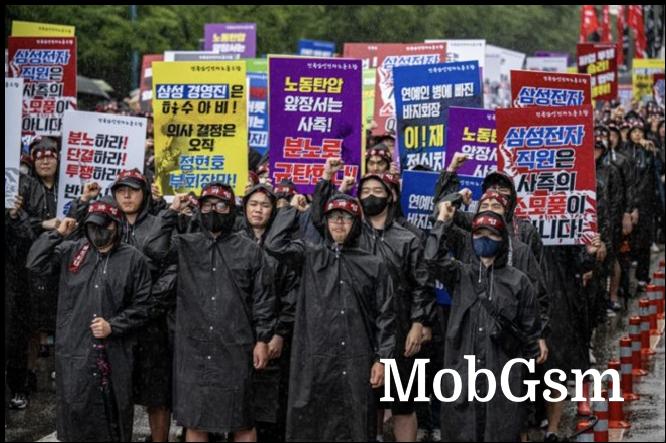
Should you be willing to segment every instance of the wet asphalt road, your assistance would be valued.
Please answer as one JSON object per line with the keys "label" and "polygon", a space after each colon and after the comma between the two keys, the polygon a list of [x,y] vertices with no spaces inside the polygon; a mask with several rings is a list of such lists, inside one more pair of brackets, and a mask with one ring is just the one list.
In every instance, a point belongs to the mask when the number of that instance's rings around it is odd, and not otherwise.
{"label": "wet asphalt road", "polygon": [[[642,441],[665,442],[665,408],[666,402],[664,384],[665,380],[664,339],[663,335],[656,349],[657,354],[650,361],[648,367],[649,375],[634,383],[635,389],[642,398],[637,402],[625,403],[625,413],[632,426],[623,436],[623,441]],[[22,411],[6,411],[6,420],[9,426],[5,430],[5,441],[56,441],[55,436],[55,388],[48,376],[53,365],[53,356],[40,359],[39,365],[40,369],[39,373],[40,391],[31,396],[29,408]],[[629,309],[607,320],[605,324],[597,328],[594,353],[599,364],[594,367],[600,370],[607,370],[607,361],[612,357],[619,358],[619,338],[627,334],[628,316],[638,314],[638,298],[631,298],[629,302]],[[149,430],[146,413],[138,406],[135,411],[134,441],[143,441],[149,434]],[[562,434],[571,434],[575,428],[576,418],[576,405],[569,402],[561,424]],[[661,252],[657,255],[653,255],[653,271],[659,259],[665,255]],[[531,438],[535,441],[541,440],[542,436],[537,433],[530,433]],[[172,425],[170,441],[175,441],[175,426]]]}

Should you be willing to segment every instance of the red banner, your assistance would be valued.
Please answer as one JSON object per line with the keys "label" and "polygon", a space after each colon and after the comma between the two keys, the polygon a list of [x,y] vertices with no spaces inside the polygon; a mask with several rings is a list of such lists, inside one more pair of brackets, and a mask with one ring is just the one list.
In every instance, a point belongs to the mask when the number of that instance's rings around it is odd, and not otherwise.
{"label": "red banner", "polygon": [[593,100],[613,100],[617,98],[618,77],[617,74],[617,47],[612,44],[583,43],[577,45],[577,57],[578,73],[591,74],[591,95]]}
{"label": "red banner", "polygon": [[77,49],[75,37],[64,38],[32,37],[9,37],[8,50],[8,77],[22,77],[24,81],[22,135],[25,143],[29,144],[34,136],[61,136],[62,128],[62,117],[65,110],[76,109],[77,99]]}
{"label": "red banner", "polygon": [[602,14],[602,24],[601,43],[610,43],[611,41],[610,18],[609,5],[603,5]]}
{"label": "red banner", "polygon": [[628,5],[628,25],[632,31],[634,42],[634,58],[646,58],[646,51],[647,43],[646,39],[643,15],[642,5]]}
{"label": "red banner", "polygon": [[591,75],[533,71],[511,70],[512,107],[541,106],[578,106],[591,104]]}
{"label": "red banner", "polygon": [[143,56],[141,72],[140,89],[140,103],[142,112],[152,112],[152,62],[159,61],[163,61],[164,58],[162,54],[147,54]]}
{"label": "red banner", "polygon": [[581,9],[579,42],[582,43],[586,42],[590,34],[596,31],[598,27],[598,22],[594,5],[582,5]]}
{"label": "red banner", "polygon": [[618,5],[617,17],[616,22],[616,30],[617,34],[616,37],[617,53],[618,55],[617,60],[618,66],[624,66],[624,50],[623,43],[625,27],[625,10],[623,5]]}
{"label": "red banner", "polygon": [[596,185],[594,151],[593,110],[591,105],[577,107],[537,107],[496,109],[498,149],[498,169],[512,176],[518,195],[516,217],[530,219],[540,233],[544,245],[570,245],[588,243],[597,231],[596,204]]}

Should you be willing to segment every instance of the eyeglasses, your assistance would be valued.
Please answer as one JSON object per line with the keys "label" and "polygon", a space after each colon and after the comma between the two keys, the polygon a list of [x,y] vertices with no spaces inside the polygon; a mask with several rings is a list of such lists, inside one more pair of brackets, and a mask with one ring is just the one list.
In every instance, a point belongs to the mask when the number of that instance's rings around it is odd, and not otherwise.
{"label": "eyeglasses", "polygon": [[202,213],[208,213],[212,210],[216,210],[214,211],[220,213],[225,213],[230,207],[229,203],[222,201],[215,203],[211,203],[207,202],[202,204],[200,209]]}
{"label": "eyeglasses", "polygon": [[340,224],[341,223],[350,223],[353,221],[354,217],[352,214],[344,212],[345,213],[328,215],[327,218],[328,221]]}

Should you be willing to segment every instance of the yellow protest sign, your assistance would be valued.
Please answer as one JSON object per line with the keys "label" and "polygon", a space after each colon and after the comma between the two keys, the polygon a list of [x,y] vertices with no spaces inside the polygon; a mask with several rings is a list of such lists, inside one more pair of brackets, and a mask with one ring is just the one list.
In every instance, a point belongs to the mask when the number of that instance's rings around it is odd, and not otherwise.
{"label": "yellow protest sign", "polygon": [[12,37],[71,37],[75,36],[75,28],[74,26],[22,21],[12,21]]}
{"label": "yellow protest sign", "polygon": [[152,62],[156,182],[164,195],[194,191],[198,196],[205,183],[220,182],[231,185],[238,196],[243,195],[248,178],[248,148],[246,67],[244,61],[219,62]]}
{"label": "yellow protest sign", "polygon": [[664,60],[660,59],[633,59],[632,71],[633,99],[643,101],[648,100],[652,100],[653,96],[653,92],[652,88],[653,84],[653,75],[656,73],[664,73]]}

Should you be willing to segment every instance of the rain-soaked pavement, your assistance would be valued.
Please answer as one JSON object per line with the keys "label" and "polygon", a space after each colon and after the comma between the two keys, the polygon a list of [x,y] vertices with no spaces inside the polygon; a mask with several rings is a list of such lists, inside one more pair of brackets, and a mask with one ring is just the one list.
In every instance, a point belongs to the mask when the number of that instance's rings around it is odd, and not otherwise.
{"label": "rain-soaked pavement", "polygon": [[[649,374],[633,384],[641,399],[636,402],[625,403],[625,416],[631,423],[632,427],[621,435],[616,432],[611,434],[611,439],[621,437],[623,441],[642,441],[665,442],[665,388],[664,335],[656,348],[657,355],[651,358],[647,367]],[[55,392],[54,387],[48,376],[53,365],[53,357],[40,359],[39,383],[40,391],[31,395],[29,407],[22,411],[6,411],[8,426],[5,430],[5,441],[55,441]],[[629,302],[629,311],[624,311],[597,328],[594,353],[599,363],[596,368],[600,370],[607,369],[606,363],[611,357],[619,358],[619,339],[627,333],[628,316],[638,314],[638,298],[631,298]],[[143,441],[149,434],[147,416],[142,408],[136,407],[135,412],[134,441]],[[575,403],[569,403],[562,421],[562,434],[572,434],[577,420]],[[663,259],[664,254],[652,255],[654,271],[659,259]],[[531,433],[530,437],[536,442],[542,439],[540,433]],[[176,441],[176,428],[172,426],[170,441]]]}

